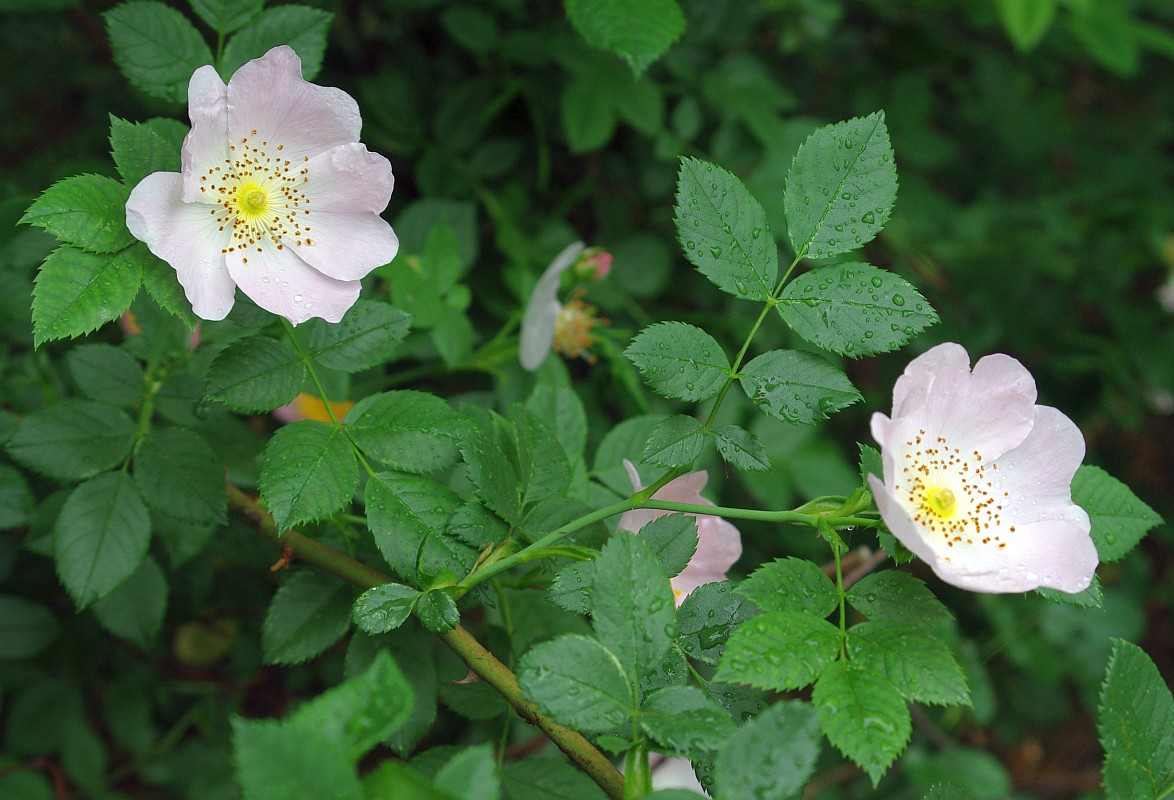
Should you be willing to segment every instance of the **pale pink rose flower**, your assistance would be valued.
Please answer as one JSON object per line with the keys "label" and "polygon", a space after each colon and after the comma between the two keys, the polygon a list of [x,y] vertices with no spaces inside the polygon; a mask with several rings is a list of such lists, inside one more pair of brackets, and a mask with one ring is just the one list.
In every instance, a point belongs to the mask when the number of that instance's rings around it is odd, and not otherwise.
{"label": "pale pink rose flower", "polygon": [[557,297],[563,273],[574,265],[584,249],[584,242],[577,241],[564,248],[549,265],[539,279],[532,292],[524,313],[520,334],[519,359],[523,367],[529,371],[534,371],[542,364],[552,348],[557,320],[563,308]]}
{"label": "pale pink rose flower", "polygon": [[1034,378],[1018,360],[999,353],[980,359],[971,372],[969,355],[959,344],[949,343],[936,346],[912,361],[895,384],[892,417],[875,413],[870,428],[883,453],[884,481],[868,476],[880,513],[894,536],[929,565],[942,580],[968,590],[993,593],[1023,592],[1044,586],[1075,594],[1089,586],[1098,562],[1087,513],[1071,501],[1071,481],[1084,456],[1085,442],[1077,426],[1057,409],[1037,404]]}
{"label": "pale pink rose flower", "polygon": [[145,177],[132,192],[126,206],[128,230],[174,268],[196,315],[209,320],[223,319],[232,307],[237,286],[260,306],[298,324],[316,316],[336,323],[358,298],[361,277],[395,258],[399,239],[380,215],[389,201],[394,183],[390,162],[358,143],[361,121],[357,103],[342,90],[314,85],[302,79],[300,59],[289,46],[280,46],[239,68],[226,86],[211,65],[197,69],[189,82],[189,114],[192,124],[181,151],[182,173],[158,172]]}
{"label": "pale pink rose flower", "polygon": [[[677,607],[694,589],[704,584],[726,580],[726,573],[741,556],[742,548],[740,533],[736,527],[721,517],[709,515],[691,515],[697,520],[698,542],[696,551],[685,569],[671,580]],[[653,494],[654,500],[704,505],[715,505],[700,494],[708,480],[708,472],[704,470],[677,477]],[[623,513],[617,525],[617,529],[636,533],[654,519],[674,512],[650,509],[636,509]],[[626,459],[623,463],[633,484],[633,491],[640,491],[643,487],[640,477],[634,465]]]}

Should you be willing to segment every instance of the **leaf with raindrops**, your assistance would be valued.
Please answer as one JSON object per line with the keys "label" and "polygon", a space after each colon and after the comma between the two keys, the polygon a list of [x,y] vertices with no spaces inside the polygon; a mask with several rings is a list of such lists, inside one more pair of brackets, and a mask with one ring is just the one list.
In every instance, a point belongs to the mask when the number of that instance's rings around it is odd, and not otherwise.
{"label": "leaf with raindrops", "polygon": [[670,321],[648,326],[635,337],[624,353],[642,372],[653,390],[664,396],[689,401],[704,400],[718,393],[730,372],[729,362],[722,348],[714,338],[700,328],[680,322]]}
{"label": "leaf with raindrops", "polygon": [[715,763],[718,797],[759,798],[763,800],[787,800],[799,794],[814,770],[821,750],[820,732],[817,711],[809,704],[797,701],[783,701],[772,706],[745,724],[723,744]]}
{"label": "leaf with raindrops", "polygon": [[907,744],[911,733],[911,715],[899,691],[884,675],[870,668],[847,661],[838,661],[820,675],[811,697],[819,711],[820,725],[828,739],[834,746],[868,773],[875,787],[881,777]]}
{"label": "leaf with raindrops", "polygon": [[861,399],[860,394],[843,373],[818,356],[810,353],[786,350],[774,350],[756,357],[742,369],[739,376],[743,390],[755,405],[770,416],[790,424],[809,424],[826,418],[831,414]]}
{"label": "leaf with raindrops", "polygon": [[819,129],[808,138],[796,154],[787,177],[784,204],[790,240],[796,254],[818,259],[827,258],[854,250],[874,239],[889,219],[897,194],[897,174],[883,110],[861,118],[855,118]]}
{"label": "leaf with raindrops", "polygon": [[715,677],[719,681],[742,683],[766,690],[779,691],[801,689],[817,679],[836,659],[840,642],[840,631],[829,622],[817,616],[795,612],[772,612],[757,616],[743,623],[730,638]]}
{"label": "leaf with raindrops", "polygon": [[913,625],[878,622],[864,622],[849,629],[848,651],[853,663],[865,665],[883,674],[896,686],[907,701],[931,704],[952,705],[972,705],[967,679],[946,643],[930,629]]}
{"label": "leaf with raindrops", "polygon": [[790,327],[805,340],[838,354],[856,358],[891,351],[904,345],[914,336],[938,321],[938,316],[927,300],[910,284],[899,276],[862,262],[852,262],[822,267],[797,277],[786,286],[779,299],[778,311]]}
{"label": "leaf with raindrops", "polygon": [[669,754],[681,757],[688,757],[715,752],[738,728],[723,708],[697,686],[669,686],[651,693],[641,709],[640,722],[645,732]]}
{"label": "leaf with raindrops", "polygon": [[676,196],[676,225],[678,238],[688,260],[722,290],[740,298],[765,301],[773,291],[778,269],[776,245],[762,207],[733,174],[712,164],[686,157],[681,159]]}

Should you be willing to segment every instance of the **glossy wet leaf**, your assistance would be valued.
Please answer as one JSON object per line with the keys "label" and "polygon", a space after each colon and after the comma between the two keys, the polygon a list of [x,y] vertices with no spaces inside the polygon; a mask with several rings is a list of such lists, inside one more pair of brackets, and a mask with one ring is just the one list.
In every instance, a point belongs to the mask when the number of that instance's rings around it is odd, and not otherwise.
{"label": "glossy wet leaf", "polygon": [[810,424],[826,418],[832,413],[858,401],[861,396],[845,375],[822,358],[811,353],[789,350],[773,350],[756,357],[740,370],[740,381],[743,389],[754,404],[767,414],[781,421],[794,424]]}
{"label": "glossy wet leaf", "polygon": [[730,365],[724,351],[715,339],[700,328],[684,323],[672,321],[654,324],[643,329],[633,340],[623,353],[642,371],[652,389],[663,396],[691,401],[704,400],[716,394],[729,376]]}
{"label": "glossy wet leaf", "polygon": [[837,606],[839,597],[834,583],[819,567],[805,559],[791,557],[784,559],[777,559],[761,566],[739,585],[737,593],[749,599],[764,611],[789,611],[803,613],[816,617],[826,617]]}
{"label": "glossy wet leaf", "polygon": [[742,683],[763,689],[782,691],[802,688],[815,680],[834,662],[838,652],[840,635],[836,627],[819,617],[795,612],[774,612],[759,615],[741,624],[729,639],[715,677],[719,681]]}
{"label": "glossy wet leaf", "polygon": [[811,699],[819,710],[819,719],[822,730],[832,744],[869,774],[874,786],[908,743],[911,732],[911,718],[904,700],[894,685],[879,672],[850,662],[837,661],[825,670],[816,683]]}

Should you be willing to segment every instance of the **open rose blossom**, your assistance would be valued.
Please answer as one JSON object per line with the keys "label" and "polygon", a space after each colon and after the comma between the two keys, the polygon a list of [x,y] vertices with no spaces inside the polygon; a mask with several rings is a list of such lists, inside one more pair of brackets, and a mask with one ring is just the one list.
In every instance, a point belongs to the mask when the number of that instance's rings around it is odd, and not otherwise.
{"label": "open rose blossom", "polygon": [[[678,607],[692,591],[703,584],[726,580],[726,573],[741,556],[742,548],[740,533],[736,527],[721,517],[708,515],[691,515],[697,520],[698,544],[695,553],[683,571],[670,580]],[[677,477],[653,494],[654,500],[704,505],[714,504],[700,495],[708,480],[708,472],[703,470]],[[636,533],[654,519],[674,512],[650,509],[636,509],[624,513],[616,526],[620,530]],[[640,477],[633,464],[625,459],[623,463],[633,484],[633,491],[640,491],[643,487]]]}
{"label": "open rose blossom", "polygon": [[1086,451],[1083,436],[1074,423],[1056,409],[1036,404],[1036,385],[1031,375],[1018,360],[1001,354],[984,357],[971,369],[968,353],[956,343],[938,345],[912,361],[895,384],[892,417],[874,413],[870,428],[883,453],[884,481],[868,476],[881,515],[893,534],[944,581],[968,590],[995,593],[1021,592],[1045,586],[1074,594],[1089,586],[1098,562],[1087,513],[1071,500],[1070,485]]}
{"label": "open rose blossom", "polygon": [[358,298],[361,277],[395,258],[399,241],[389,225],[379,216],[389,201],[393,186],[391,163],[358,143],[361,121],[356,102],[343,91],[303,81],[299,57],[289,46],[280,46],[239,68],[226,86],[211,65],[197,69],[189,82],[189,113],[192,125],[181,150],[182,173],[156,172],[143,179],[132,192],[126,206],[128,230],[174,268],[196,315],[208,320],[223,319],[232,307],[237,286],[260,306],[297,324],[315,316],[336,323]]}

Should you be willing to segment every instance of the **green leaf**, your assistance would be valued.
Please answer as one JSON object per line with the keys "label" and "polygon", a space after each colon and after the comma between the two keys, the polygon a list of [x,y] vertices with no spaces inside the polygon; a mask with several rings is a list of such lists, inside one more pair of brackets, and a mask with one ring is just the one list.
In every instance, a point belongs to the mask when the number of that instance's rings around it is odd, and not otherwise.
{"label": "green leaf", "polygon": [[1118,76],[1130,77],[1137,73],[1140,61],[1140,50],[1139,31],[1132,8],[1120,3],[1093,2],[1065,17],[1069,30],[1093,59]]}
{"label": "green leaf", "polygon": [[308,81],[313,80],[320,71],[329,28],[333,15],[319,9],[292,4],[269,8],[240,29],[227,41],[220,66],[221,75],[227,78],[249,60],[260,57],[274,47],[285,44],[291,46],[302,60],[302,77]]}
{"label": "green leaf", "polygon": [[442,399],[422,392],[402,390],[381,393],[360,400],[347,415],[345,424],[350,435],[367,456],[394,469],[417,473],[431,472],[452,466],[458,458],[457,439],[463,431],[463,418]]}
{"label": "green leaf", "polygon": [[1114,639],[1112,652],[1101,689],[1098,711],[1098,731],[1105,754],[1103,772],[1106,795],[1109,800],[1155,800],[1169,796],[1174,788],[1174,699],[1153,662],[1140,647],[1121,639]]}
{"label": "green leaf", "polygon": [[226,504],[224,467],[215,453],[203,438],[188,430],[177,428],[156,428],[140,441],[134,460],[134,477],[147,504],[157,511],[190,523],[199,524],[225,523],[226,519]]}
{"label": "green leaf", "polygon": [[[27,525],[34,502],[32,493],[22,473],[6,465],[0,464],[0,530],[9,530]],[[4,434],[0,434],[1,441]],[[0,568],[1,575],[4,568]]]}
{"label": "green leaf", "polygon": [[412,587],[395,583],[386,583],[367,590],[355,601],[352,611],[352,619],[359,629],[369,634],[381,634],[400,627],[409,617],[421,593]]}
{"label": "green leaf", "polygon": [[738,586],[737,593],[751,600],[763,611],[795,612],[822,618],[827,616],[838,606],[839,596],[834,583],[821,569],[806,559],[789,557],[785,559],[777,559],[758,568]]}
{"label": "green leaf", "polygon": [[493,511],[510,524],[520,523],[522,505],[517,474],[498,441],[484,430],[476,429],[463,435],[459,447],[467,466],[466,473],[478,496]]}
{"label": "green leaf", "polygon": [[972,796],[952,784],[936,784],[930,788],[930,790],[921,800],[972,800]]}
{"label": "green leaf", "polygon": [[674,513],[669,513],[654,519],[642,527],[638,534],[641,539],[652,551],[658,562],[669,577],[674,577],[684,570],[696,551],[698,542],[698,532],[696,519],[690,515]]}
{"label": "green leaf", "polygon": [[81,480],[120,465],[130,453],[134,442],[135,424],[124,412],[112,406],[92,401],[71,399],[43,407],[22,418],[7,445],[8,454],[21,464],[40,473],[65,481]]}
{"label": "green leaf", "polygon": [[811,699],[819,710],[820,724],[829,741],[846,756],[868,773],[875,787],[884,773],[904,748],[911,734],[911,718],[905,703],[896,687],[879,672],[849,662],[837,661],[826,669],[815,684]]}
{"label": "green leaf", "polygon": [[515,433],[519,472],[524,505],[535,503],[564,492],[570,480],[570,467],[564,451],[549,427],[519,402],[510,407],[510,417]]}
{"label": "green leaf", "polygon": [[230,33],[252,20],[263,7],[265,0],[189,0],[192,10],[214,31],[221,34]]}
{"label": "green leaf", "polygon": [[73,381],[82,392],[92,399],[118,405],[133,405],[141,400],[145,388],[143,371],[138,361],[125,350],[108,344],[84,344],[73,349],[66,356],[66,365]]}
{"label": "green leaf", "polygon": [[743,367],[739,377],[743,389],[755,405],[769,415],[781,421],[793,424],[809,424],[827,418],[828,415],[860,400],[861,396],[845,375],[822,358],[811,353],[787,350],[773,350],[756,357]]}
{"label": "green leaf", "polygon": [[411,686],[387,650],[380,650],[363,672],[299,707],[286,724],[291,727],[320,731],[331,741],[342,745],[348,761],[354,763],[403,725],[408,720],[414,704]]}
{"label": "green leaf", "polygon": [[548,590],[548,598],[557,606],[571,612],[585,615],[590,613],[594,582],[595,566],[593,561],[581,561],[566,565],[557,572]]}
{"label": "green leaf", "polygon": [[[440,538],[449,518],[461,504],[461,498],[445,486],[424,478],[381,471],[370,478],[366,486],[366,504],[368,523],[380,552],[396,574],[408,581],[417,582],[417,572],[426,549],[426,543]],[[459,561],[443,565],[436,565],[433,575],[442,566],[449,566],[455,573],[463,566]]]}
{"label": "green leaf", "polygon": [[526,402],[527,409],[551,426],[555,435],[570,460],[583,454],[587,440],[587,427],[586,414],[582,402],[574,390],[564,387],[554,387],[540,383]]}
{"label": "green leaf", "polygon": [[19,222],[42,228],[63,242],[93,253],[112,253],[127,247],[135,241],[126,226],[125,205],[130,193],[129,187],[109,177],[87,174],[67,178],[54,184],[36,199]]}
{"label": "green leaf", "polygon": [[[178,148],[155,128],[146,123],[132,123],[112,115],[109,137],[113,159],[120,175],[128,187],[132,187],[148,175],[158,171],[180,172],[181,165]],[[119,209],[118,223],[125,229],[125,209]]]}
{"label": "green leaf", "polygon": [[[641,468],[640,454],[653,429],[665,418],[661,415],[643,415],[621,421],[605,434],[594,454],[592,472],[597,479],[616,494],[627,497],[634,489],[631,479],[622,462],[627,459],[633,462],[637,468]],[[645,471],[646,478],[649,472],[646,466]]]}
{"label": "green leaf", "polygon": [[437,773],[434,780],[436,786],[459,800],[497,800],[500,796],[500,780],[498,775],[497,762],[491,744],[486,743],[464,749],[445,763]]}
{"label": "green leaf", "polygon": [[363,786],[368,800],[456,800],[450,795],[442,792],[422,773],[403,762],[393,759],[384,759],[377,766],[362,777]]}
{"label": "green leaf", "polygon": [[98,255],[67,246],[59,247],[46,258],[37,275],[33,295],[32,313],[34,341],[38,346],[50,340],[76,337],[92,331],[119,316],[130,306],[142,283],[142,264],[137,252],[141,248],[145,253],[145,245],[138,244],[112,255]]}
{"label": "green leaf", "polygon": [[259,481],[260,494],[281,531],[299,524],[320,519],[345,507],[357,488],[359,477],[355,455],[342,429],[329,423],[303,420],[285,426],[278,430],[266,446]]}
{"label": "green leaf", "polygon": [[337,324],[315,319],[312,324],[309,344],[312,356],[325,366],[348,373],[358,372],[390,361],[399,344],[407,334],[412,316],[389,304],[359,299]]}
{"label": "green leaf", "polygon": [[618,660],[625,674],[638,678],[654,670],[661,662],[671,643],[676,625],[673,595],[666,575],[650,546],[639,537],[617,533],[603,547],[595,563],[595,577],[592,604],[593,626],[602,643]]}
{"label": "green leaf", "polygon": [[950,612],[925,585],[921,580],[907,573],[892,569],[868,575],[847,590],[847,601],[858,611],[873,621],[900,623],[912,625],[936,626],[950,623],[952,619]]}
{"label": "green leaf", "polygon": [[417,612],[420,620],[425,628],[435,633],[442,633],[453,629],[459,622],[459,613],[454,600],[449,593],[440,589],[433,589],[422,594],[417,602]]}
{"label": "green leaf", "polygon": [[685,29],[685,18],[676,0],[566,0],[565,6],[568,17],[579,34],[592,46],[612,52],[626,60],[637,75],[661,56]]}
{"label": "green leaf", "polygon": [[599,150],[610,141],[615,133],[618,122],[609,86],[604,82],[593,80],[588,76],[581,76],[567,85],[561,96],[560,104],[561,118],[569,149],[574,155]]}
{"label": "green leaf", "polygon": [[90,479],[73,490],[63,504],[54,529],[54,555],[58,576],[80,610],[114,590],[135,572],[146,554],[150,533],[150,521],[148,511],[130,477],[121,472],[112,472]]}
{"label": "green leaf", "polygon": [[785,287],[777,307],[782,317],[797,334],[812,343],[836,353],[856,358],[891,351],[904,345],[915,335],[938,321],[937,314],[921,294],[903,278],[865,263],[853,262],[818,268],[798,277]]}
{"label": "green leaf", "polygon": [[268,608],[261,630],[261,645],[264,661],[269,664],[295,664],[304,662],[322,653],[342,637],[350,627],[350,613],[354,596],[349,585],[330,575],[308,569],[293,572],[275,594]]}
{"label": "green leaf", "polygon": [[840,642],[839,630],[826,620],[811,615],[793,612],[774,612],[760,615],[742,624],[730,637],[715,677],[718,681],[743,683],[759,688],[777,691],[800,689],[814,681],[836,658]]}
{"label": "green leaf", "polygon": [[260,334],[237,341],[220,353],[209,368],[205,390],[208,397],[224,403],[234,410],[245,412],[262,412],[269,411],[291,402],[301,389],[305,378],[305,367],[302,357],[288,341],[275,339]]}
{"label": "green leaf", "polygon": [[540,644],[528,651],[519,662],[518,680],[524,695],[557,721],[589,735],[608,732],[625,722],[632,712],[634,688],[625,676],[618,660],[599,640],[590,637],[568,634]]}
{"label": "green leaf", "polygon": [[142,265],[143,271],[143,287],[159,307],[183,323],[189,331],[194,331],[199,320],[194,314],[190,303],[177,279],[175,270],[168,264],[147,251],[143,251]]}
{"label": "green leaf", "polygon": [[758,608],[754,603],[734,591],[735,584],[729,581],[721,581],[701,585],[688,595],[678,610],[677,643],[688,656],[714,666],[718,664],[730,636],[740,624],[758,613]]}
{"label": "green leaf", "polygon": [[189,80],[193,72],[201,66],[214,63],[212,53],[198,31],[181,12],[152,0],[131,0],[104,13],[111,48],[116,64],[131,83],[148,94],[175,103],[186,101]]}
{"label": "green leaf", "polygon": [[719,453],[726,462],[738,469],[748,471],[762,471],[769,470],[771,466],[768,454],[765,446],[758,436],[735,424],[728,424],[717,429],[714,434]]}
{"label": "green leaf", "polygon": [[299,724],[281,723],[269,720],[249,720],[233,718],[232,727],[235,774],[244,800],[287,800],[294,797],[325,798],[332,800],[364,800],[365,794],[343,744],[331,738],[328,732],[305,723]]}
{"label": "green leaf", "polygon": [[158,564],[151,556],[147,555],[136,570],[125,582],[93,604],[93,609],[99,621],[106,630],[146,650],[150,649],[160,629],[165,615],[169,590],[167,580]]}
{"label": "green leaf", "polygon": [[1071,489],[1073,501],[1088,513],[1091,521],[1091,534],[1101,562],[1113,562],[1119,560],[1135,547],[1149,530],[1162,522],[1162,518],[1122,483],[1098,467],[1083,464],[1076,472]]}
{"label": "green leaf", "polygon": [[606,800],[606,795],[586,774],[573,766],[565,759],[545,758],[540,756],[504,762],[501,772],[503,796],[504,800]]}
{"label": "green leaf", "polygon": [[682,757],[700,757],[717,751],[738,728],[722,707],[696,686],[670,686],[651,693],[643,704],[640,713],[640,723],[645,732],[669,754]]}
{"label": "green leaf", "polygon": [[471,352],[475,333],[468,318],[463,312],[447,304],[441,310],[441,316],[434,324],[429,334],[446,366],[453,367],[462,364]]}
{"label": "green leaf", "polygon": [[814,771],[821,747],[818,713],[811,705],[797,701],[784,701],[774,705],[747,722],[726,741],[718,754],[714,767],[719,797],[738,798],[755,798],[759,800],[789,800],[799,794]]}
{"label": "green leaf", "polygon": [[772,295],[778,271],[777,248],[763,209],[734,175],[717,166],[683,156],[678,175],[675,221],[678,239],[688,260],[722,290],[740,298],[764,301]]}
{"label": "green leaf", "polygon": [[35,656],[56,639],[60,632],[58,623],[52,613],[44,606],[21,597],[7,596],[0,596],[0,660],[18,660]]}
{"label": "green leaf", "polygon": [[717,394],[730,374],[729,362],[721,347],[714,338],[700,328],[684,323],[671,321],[651,325],[642,330],[625,350],[624,355],[636,365],[645,376],[653,390],[664,396],[690,401],[704,400]]}
{"label": "green leaf", "polygon": [[796,255],[820,259],[852,251],[872,240],[889,219],[897,192],[897,175],[883,111],[820,128],[807,139],[795,156],[787,177],[784,204],[790,241]]}
{"label": "green leaf", "polygon": [[661,422],[654,430],[645,445],[642,458],[645,462],[667,467],[691,467],[700,454],[705,438],[701,423],[692,417],[684,415],[674,415]]}
{"label": "green leaf", "polygon": [[848,651],[853,663],[870,668],[888,678],[907,701],[943,705],[972,705],[966,678],[946,643],[928,629],[906,624],[879,622],[864,622],[849,629]]}
{"label": "green leaf", "polygon": [[1006,32],[1017,50],[1024,52],[1032,50],[1039,42],[1050,28],[1056,9],[1056,0],[998,0],[997,5],[1000,19]]}

